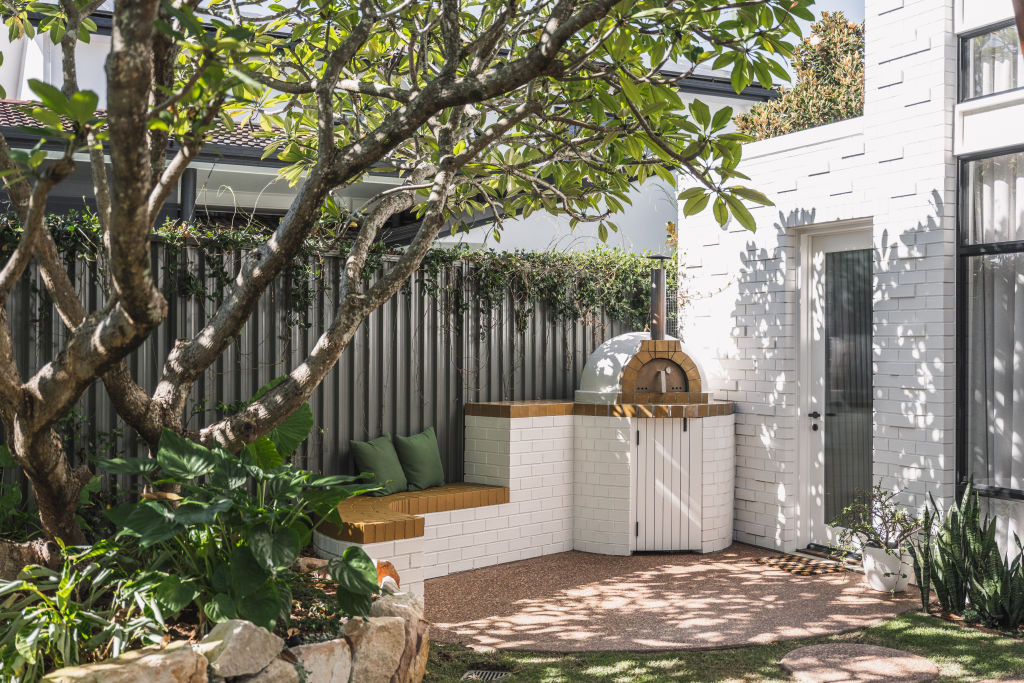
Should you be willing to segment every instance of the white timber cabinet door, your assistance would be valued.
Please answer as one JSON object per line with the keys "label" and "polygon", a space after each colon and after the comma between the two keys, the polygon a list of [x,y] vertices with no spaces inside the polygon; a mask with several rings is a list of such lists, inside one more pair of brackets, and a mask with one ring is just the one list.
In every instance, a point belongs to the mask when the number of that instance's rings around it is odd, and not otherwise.
{"label": "white timber cabinet door", "polygon": [[636,419],[636,432],[633,444],[634,475],[632,479],[636,508],[635,551],[674,551],[699,550],[701,546],[700,514],[702,499],[702,457],[701,421],[697,419],[669,418]]}

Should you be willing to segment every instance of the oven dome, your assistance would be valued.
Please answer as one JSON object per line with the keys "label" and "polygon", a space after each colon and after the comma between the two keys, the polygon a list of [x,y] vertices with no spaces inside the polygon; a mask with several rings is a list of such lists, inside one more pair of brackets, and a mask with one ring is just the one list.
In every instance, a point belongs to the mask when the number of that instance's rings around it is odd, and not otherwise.
{"label": "oven dome", "polygon": [[[650,332],[630,332],[613,338],[600,345],[589,357],[584,368],[575,397],[576,403],[605,404],[616,404],[622,392],[631,394],[638,389],[627,387],[627,391],[623,391],[624,372],[631,363],[642,371],[643,365],[657,360],[655,371],[681,366],[683,370],[689,370],[687,374],[696,376],[698,385],[705,376],[703,369],[693,356],[677,338],[667,337],[663,340],[651,340]],[[687,390],[701,392],[701,388],[690,379]],[[693,366],[695,372],[686,367],[687,361]],[[685,358],[682,363],[678,354],[682,354]],[[633,361],[635,357],[639,364]]]}

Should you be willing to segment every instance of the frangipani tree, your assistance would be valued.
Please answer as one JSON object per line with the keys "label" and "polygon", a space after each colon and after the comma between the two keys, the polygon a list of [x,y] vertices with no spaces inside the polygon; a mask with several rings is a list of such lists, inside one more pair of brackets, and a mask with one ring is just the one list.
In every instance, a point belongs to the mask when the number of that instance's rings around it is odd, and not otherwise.
{"label": "frangipani tree", "polygon": [[[14,362],[13,346],[21,342],[0,305],[0,414],[13,457],[32,482],[45,535],[72,543],[84,540],[74,518],[80,490],[92,473],[73,468],[54,426],[92,383],[102,381],[120,416],[154,447],[165,427],[182,433],[189,392],[237,335],[271,281],[288,265],[323,215],[348,223],[352,239],[333,321],[293,371],[256,401],[187,436],[234,452],[277,426],[309,398],[370,312],[394,295],[418,266],[441,228],[485,211],[497,217],[547,210],[614,230],[613,211],[624,203],[629,189],[654,174],[672,183],[679,172],[699,187],[686,192],[688,212],[711,205],[723,225],[731,215],[747,228],[754,225],[743,201],[767,202],[759,192],[743,187],[738,166],[743,136],[723,132],[732,112],[712,112],[700,101],[685,106],[676,84],[698,64],[730,69],[735,89],[786,75],[778,61],[791,55],[797,17],[810,18],[809,0],[431,0],[296,0],[279,4],[265,0],[121,0],[114,2],[112,47],[106,61],[106,112],[97,112],[98,94],[79,89],[75,61],[76,44],[88,38],[100,0],[19,3],[5,0],[0,7],[14,41],[44,30],[63,50],[63,82],[30,84],[39,101],[28,108],[41,138],[63,145],[60,157],[48,160],[42,152],[12,150],[0,136],[0,169],[24,232],[0,272],[1,305],[33,260],[69,334],[61,355],[23,375]],[[179,339],[165,358],[158,385],[145,389],[134,382],[123,359],[162,323],[167,307],[150,270],[150,236],[159,210],[214,128],[249,120],[259,123],[271,153],[290,164],[282,172],[295,186],[295,199],[274,233],[243,260],[220,306],[210,312],[193,338]],[[44,222],[47,195],[74,169],[76,153],[85,151],[92,161],[95,200],[104,233],[108,302],[93,311],[75,293]],[[392,214],[413,208],[421,219],[417,234],[396,264],[370,286],[360,277],[378,230]],[[402,182],[350,213],[340,210],[331,193],[375,174],[397,175]],[[5,554],[14,565],[35,556],[10,543]],[[664,77],[663,66],[682,64],[682,76]],[[36,28],[27,20],[29,10],[44,16]]]}

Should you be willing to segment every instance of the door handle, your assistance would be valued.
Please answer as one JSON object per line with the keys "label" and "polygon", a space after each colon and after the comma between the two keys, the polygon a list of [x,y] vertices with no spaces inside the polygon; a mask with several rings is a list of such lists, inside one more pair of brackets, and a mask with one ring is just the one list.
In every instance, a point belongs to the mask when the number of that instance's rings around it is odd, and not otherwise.
{"label": "door handle", "polygon": [[821,415],[818,411],[815,411],[808,413],[808,417],[809,417],[813,419],[818,419],[822,416]]}

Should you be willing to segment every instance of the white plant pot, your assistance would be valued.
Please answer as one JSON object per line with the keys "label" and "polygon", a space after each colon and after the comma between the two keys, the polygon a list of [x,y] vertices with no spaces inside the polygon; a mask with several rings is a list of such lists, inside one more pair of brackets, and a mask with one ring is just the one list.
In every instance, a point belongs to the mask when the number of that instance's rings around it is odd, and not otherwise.
{"label": "white plant pot", "polygon": [[911,556],[905,553],[899,556],[887,553],[884,549],[873,547],[862,547],[862,562],[866,582],[872,589],[883,592],[902,592],[906,591],[913,569]]}

